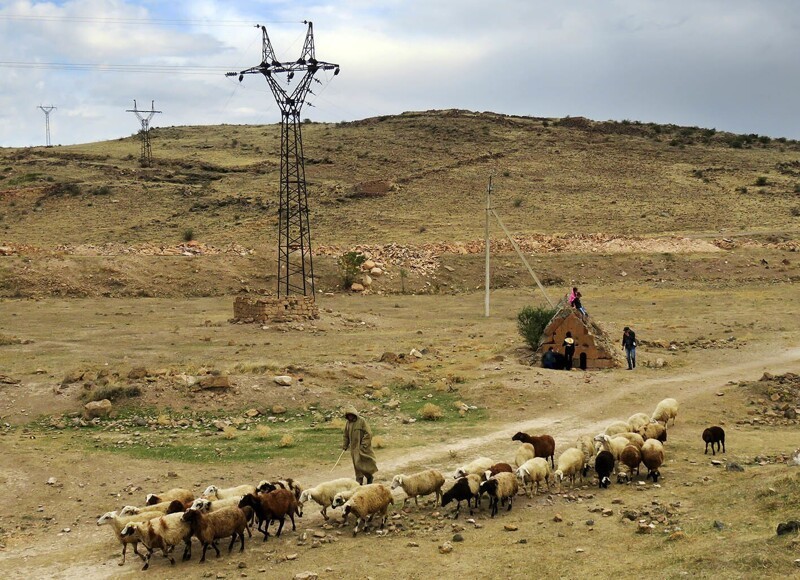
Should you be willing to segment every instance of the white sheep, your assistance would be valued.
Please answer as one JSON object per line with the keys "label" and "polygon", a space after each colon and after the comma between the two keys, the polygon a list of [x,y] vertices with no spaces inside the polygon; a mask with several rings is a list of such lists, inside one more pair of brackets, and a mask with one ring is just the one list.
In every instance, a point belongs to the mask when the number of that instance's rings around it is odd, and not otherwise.
{"label": "white sheep", "polygon": [[630,430],[627,422],[619,420],[612,423],[605,428],[604,433],[605,434],[612,437],[620,433],[627,432]]}
{"label": "white sheep", "polygon": [[[516,470],[516,475],[529,497],[533,496],[533,484],[536,484],[536,493],[539,493],[541,482],[544,481],[547,485],[548,491],[550,488],[550,482],[551,468],[549,463],[545,458],[538,457],[527,461]],[[530,482],[530,487],[527,486]]]}
{"label": "white sheep", "polygon": [[258,492],[268,492],[274,489],[279,488],[287,489],[293,492],[298,501],[303,490],[299,483],[290,478],[285,479],[280,479],[271,481],[265,480],[260,481],[256,488]]}
{"label": "white sheep", "polygon": [[180,511],[184,511],[185,505],[179,500],[173,500],[140,507],[127,505],[122,508],[119,513],[122,516],[137,515],[146,512],[151,512],[163,515],[163,514],[174,513]]}
{"label": "white sheep", "polygon": [[216,500],[234,497],[241,497],[248,494],[256,494],[257,490],[255,486],[245,484],[239,486],[227,488],[219,488],[215,485],[211,485],[206,488],[202,495],[203,498],[212,500]]}
{"label": "white sheep", "polygon": [[658,422],[663,422],[666,428],[669,419],[672,419],[674,426],[678,410],[678,402],[673,398],[666,398],[659,402],[651,417],[652,420]]}
{"label": "white sheep", "polygon": [[159,494],[150,493],[146,497],[145,505],[152,505],[160,503],[169,502],[173,500],[179,500],[185,505],[189,505],[195,498],[193,493],[189,490],[181,488],[174,488]]}
{"label": "white sheep", "polygon": [[170,560],[171,564],[176,563],[171,553],[177,544],[184,542],[185,546],[183,560],[188,560],[191,556],[191,526],[182,520],[184,513],[180,512],[166,515],[142,522],[131,522],[125,525],[121,532],[121,536],[136,538],[147,548],[148,552],[142,570],[148,569],[153,550],[160,549],[164,557]]}
{"label": "white sheep", "polygon": [[581,481],[583,481],[583,469],[587,465],[585,455],[580,449],[574,448],[568,448],[559,456],[557,468],[554,474],[554,478],[561,486],[565,477],[569,478],[571,483],[571,487],[574,487],[575,479],[576,475],[580,475]]}
{"label": "white sheep", "polygon": [[522,443],[518,448],[516,452],[514,462],[516,467],[519,467],[528,460],[535,458],[535,451],[533,445],[529,443]]}
{"label": "white sheep", "polygon": [[399,474],[394,476],[391,485],[391,490],[401,486],[407,497],[403,501],[403,507],[405,507],[407,500],[413,497],[415,501],[415,504],[418,508],[418,497],[428,495],[432,493],[435,494],[435,505],[440,502],[442,493],[441,488],[445,481],[443,476],[438,470],[430,469],[425,471],[416,473],[411,475]]}
{"label": "white sheep", "polygon": [[667,434],[666,427],[657,422],[652,422],[645,425],[639,430],[639,434],[643,437],[644,440],[652,439],[656,439],[663,443],[667,441]]}
{"label": "white sheep", "polygon": [[485,457],[480,457],[467,464],[457,469],[454,476],[454,479],[458,479],[466,476],[470,474],[475,474],[480,475],[491,468],[496,463],[492,459]]}
{"label": "white sheep", "polygon": [[367,518],[371,518],[377,514],[382,515],[380,529],[384,527],[387,517],[387,510],[389,505],[393,503],[393,497],[390,489],[386,486],[382,484],[373,484],[370,486],[362,486],[362,489],[357,490],[353,495],[344,505],[343,511],[346,518],[351,513],[355,513],[357,520],[353,532],[353,536],[357,535],[360,525],[366,527]]}
{"label": "white sheep", "polygon": [[316,486],[302,491],[298,500],[299,504],[302,505],[311,500],[322,506],[321,514],[325,520],[328,520],[327,511],[328,507],[332,507],[334,499],[338,493],[345,491],[354,490],[361,486],[356,480],[349,478],[340,478],[322,483]]}
{"label": "white sheep", "polygon": [[638,432],[640,428],[650,422],[651,418],[645,413],[640,413],[635,414],[628,418],[628,423],[629,427],[628,431],[633,432]]}
{"label": "white sheep", "polygon": [[[218,511],[227,507],[238,507],[243,496],[237,496],[218,500],[210,500],[202,498],[198,498],[193,501],[189,508],[205,513],[210,513]],[[252,537],[251,529],[251,525],[254,518],[254,511],[249,507],[240,508],[244,511],[248,524],[247,527],[248,536]]]}
{"label": "white sheep", "polygon": [[122,560],[117,564],[120,566],[125,565],[127,545],[132,543],[134,553],[144,561],[146,557],[138,551],[137,547],[139,542],[139,538],[127,537],[122,536],[121,532],[125,525],[131,522],[138,521],[145,521],[148,519],[160,517],[162,514],[159,512],[145,512],[142,514],[137,514],[124,516],[115,511],[111,511],[102,515],[97,521],[98,526],[106,524],[111,526],[118,540],[122,546]]}
{"label": "white sheep", "polygon": [[587,434],[579,435],[576,441],[576,447],[581,450],[584,455],[586,465],[590,465],[597,451],[596,449],[595,442],[592,435]]}
{"label": "white sheep", "polygon": [[621,433],[615,437],[623,437],[628,439],[629,443],[641,449],[644,443],[643,437],[638,433],[630,432],[625,433]]}

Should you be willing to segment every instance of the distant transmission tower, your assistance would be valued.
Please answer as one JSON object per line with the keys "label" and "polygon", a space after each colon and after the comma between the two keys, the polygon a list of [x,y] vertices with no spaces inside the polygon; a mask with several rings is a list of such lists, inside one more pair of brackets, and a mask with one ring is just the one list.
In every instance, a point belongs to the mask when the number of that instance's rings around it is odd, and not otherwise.
{"label": "distant transmission tower", "polygon": [[149,124],[155,114],[163,113],[159,111],[154,110],[154,101],[151,101],[151,110],[138,110],[135,98],[134,100],[134,109],[125,111],[134,113],[141,123],[141,129],[140,133],[141,145],[140,164],[144,167],[149,167],[152,162],[152,155],[150,141],[150,136],[149,132],[150,128]]}
{"label": "distant transmission tower", "polygon": [[[265,27],[261,26],[263,40],[262,45],[262,60],[259,65],[237,73],[227,73],[226,76],[238,76],[241,82],[245,74],[260,73],[264,75],[282,113],[281,128],[281,163],[278,258],[278,296],[288,296],[292,293],[315,297],[310,228],[301,131],[300,112],[310,88],[314,75],[318,70],[333,70],[336,76],[339,72],[339,65],[320,61],[315,58],[312,22],[304,22],[308,27],[301,55],[297,61],[279,62],[276,57]],[[290,84],[296,73],[302,73],[302,77],[292,88]],[[285,82],[280,81],[277,75],[286,73]]]}
{"label": "distant transmission tower", "polygon": [[50,113],[57,108],[51,105],[45,106],[40,105],[37,107],[44,112],[46,121],[46,146],[49,147],[51,146],[50,130]]}

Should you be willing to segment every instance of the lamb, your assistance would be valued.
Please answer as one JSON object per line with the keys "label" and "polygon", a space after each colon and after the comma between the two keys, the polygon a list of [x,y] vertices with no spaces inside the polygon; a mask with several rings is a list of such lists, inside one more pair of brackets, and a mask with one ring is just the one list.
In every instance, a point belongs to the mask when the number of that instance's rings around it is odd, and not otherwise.
{"label": "lamb", "polygon": [[175,500],[139,507],[127,505],[120,510],[120,516],[138,515],[147,512],[151,512],[156,514],[163,515],[179,512],[183,512],[185,510],[185,506],[183,502],[177,499]]}
{"label": "lamb", "polygon": [[642,461],[648,470],[646,478],[651,478],[655,484],[660,476],[659,468],[664,463],[664,452],[663,445],[657,439],[648,439],[642,449]]}
{"label": "lamb", "polygon": [[122,560],[117,564],[120,566],[124,565],[126,558],[126,552],[128,544],[133,544],[133,552],[144,561],[146,557],[137,550],[139,541],[137,538],[121,536],[121,532],[125,525],[131,522],[138,521],[145,521],[149,519],[160,517],[162,514],[158,512],[144,512],[140,514],[124,516],[114,511],[104,513],[97,521],[97,526],[109,524],[112,528],[118,540],[122,546]]}
{"label": "lamb", "polygon": [[353,533],[354,538],[357,534],[362,523],[366,529],[367,516],[371,519],[376,514],[382,515],[380,528],[383,528],[387,519],[387,510],[389,505],[393,504],[393,497],[391,491],[387,486],[380,484],[375,484],[375,486],[368,489],[357,490],[349,500],[344,505],[344,514],[346,518],[352,512],[357,518]]}
{"label": "lamb", "polygon": [[595,458],[595,470],[598,476],[598,486],[601,488],[608,488],[609,484],[611,483],[610,476],[615,466],[615,459],[611,452],[602,449]]}
{"label": "lamb", "polygon": [[639,476],[639,466],[641,462],[641,452],[639,447],[633,444],[630,444],[625,447],[620,455],[620,462],[627,467],[628,471],[623,471],[618,474],[618,482],[623,482],[632,478],[634,469],[636,470],[636,475]]}
{"label": "lamb", "polygon": [[485,471],[482,475],[482,481],[485,481],[497,474],[502,472],[513,473],[514,469],[507,463],[501,462],[493,465],[489,470]]}
{"label": "lamb", "polygon": [[507,511],[511,510],[514,496],[518,493],[518,483],[514,474],[507,472],[500,472],[481,484],[479,492],[488,494],[490,498],[491,517],[493,518],[498,511],[498,503],[502,500],[508,499],[508,506]]}
{"label": "lamb", "polygon": [[526,461],[535,457],[535,451],[533,445],[529,443],[522,443],[517,450],[514,462],[516,467],[520,466]]}
{"label": "lamb", "polygon": [[[283,528],[286,514],[291,518],[293,532],[296,528],[294,517],[297,507],[297,501],[292,492],[286,489],[279,488],[266,494],[248,494],[242,497],[239,503],[240,509],[248,506],[252,508],[259,519],[258,530],[264,534],[263,541],[267,541],[269,535],[268,530],[271,521],[277,519],[280,525],[275,536],[279,537]],[[260,529],[264,523],[264,530]]]}
{"label": "lamb", "polygon": [[709,445],[711,443],[712,455],[716,455],[715,446],[718,451],[721,443],[722,452],[725,453],[725,432],[723,428],[718,426],[712,426],[704,430],[702,434],[702,438],[705,443],[705,449],[704,454],[707,454]]}
{"label": "lamb", "polygon": [[628,431],[633,432],[638,432],[641,427],[651,422],[651,418],[645,413],[637,413],[629,417],[627,422],[629,427]]}
{"label": "lamb", "polygon": [[237,496],[241,497],[248,494],[256,494],[257,491],[255,486],[245,484],[235,487],[221,489],[214,485],[208,486],[201,496],[206,499],[215,500],[224,499]]}
{"label": "lamb", "polygon": [[262,480],[256,487],[257,492],[267,492],[272,491],[277,488],[283,488],[292,491],[298,501],[303,490],[299,484],[291,478],[284,479],[279,479],[271,482],[271,481]]}
{"label": "lamb", "polygon": [[458,479],[466,476],[470,474],[475,474],[479,475],[491,468],[491,466],[495,463],[492,459],[485,457],[481,457],[474,460],[468,464],[457,469],[454,476],[454,479]]}
{"label": "lamb", "polygon": [[[533,493],[533,484],[536,483],[536,493],[538,494],[541,482],[545,481],[549,491],[550,487],[550,481],[551,469],[546,459],[537,457],[526,462],[516,470],[516,474],[526,491],[528,497],[532,497]],[[531,484],[529,489],[527,483]]]}
{"label": "lamb", "polygon": [[553,437],[549,435],[533,436],[523,432],[517,432],[511,439],[529,443],[533,445],[535,453],[535,457],[550,458],[551,466],[555,468],[554,456],[555,444]]}
{"label": "lamb", "polygon": [[623,437],[627,439],[629,443],[635,445],[640,449],[644,443],[644,438],[640,434],[632,432],[625,432],[618,435],[615,437]]}
{"label": "lamb", "polygon": [[418,508],[418,497],[427,495],[433,493],[435,494],[435,501],[434,505],[441,500],[441,489],[445,480],[442,474],[438,470],[430,469],[425,471],[410,475],[399,474],[394,476],[391,485],[391,490],[401,486],[407,497],[403,501],[404,508],[407,500],[413,497],[415,501],[415,504]]}
{"label": "lamb", "polygon": [[651,417],[652,420],[659,422],[663,422],[666,428],[669,419],[672,419],[674,426],[678,410],[678,402],[673,398],[666,398],[659,402]]}
{"label": "lamb", "polygon": [[148,569],[153,550],[160,549],[164,557],[168,559],[174,565],[175,561],[171,554],[175,546],[182,541],[185,545],[183,560],[191,559],[191,529],[187,522],[182,521],[183,512],[166,515],[142,522],[128,522],[121,531],[122,537],[131,537],[141,541],[148,551],[142,571]]}
{"label": "lamb", "polygon": [[584,453],[580,449],[574,448],[568,448],[559,456],[558,467],[554,474],[555,480],[559,482],[559,486],[561,486],[565,477],[569,477],[571,483],[571,487],[574,487],[575,479],[576,475],[580,475],[582,482],[584,471],[586,467],[586,459]]}
{"label": "lamb", "polygon": [[193,493],[186,489],[178,488],[174,488],[160,494],[147,494],[145,504],[148,506],[165,502],[169,502],[173,500],[179,500],[186,506],[192,503],[195,498]]}
{"label": "lamb", "polygon": [[466,501],[471,515],[473,514],[471,503],[472,498],[479,498],[480,494],[480,481],[476,489],[475,480],[468,477],[463,477],[458,479],[452,487],[443,493],[441,502],[441,506],[444,507],[452,501],[457,501],[457,505],[454,514],[454,519],[457,519],[459,514],[461,501]]}
{"label": "lamb", "polygon": [[348,490],[354,490],[359,487],[358,482],[350,478],[341,478],[322,483],[314,487],[302,491],[298,499],[298,503],[301,507],[311,499],[322,506],[321,514],[325,520],[328,520],[327,509],[333,506],[333,501],[337,493]]}
{"label": "lamb", "polygon": [[244,531],[247,526],[246,517],[242,509],[233,506],[229,506],[207,514],[195,509],[188,509],[182,516],[182,521],[189,524],[192,535],[196,537],[203,546],[203,551],[200,563],[205,561],[206,552],[209,545],[213,547],[218,558],[220,556],[220,552],[216,544],[216,540],[230,536],[231,540],[229,547],[229,554],[237,538],[240,538],[241,544],[240,552],[244,551]]}
{"label": "lamb", "polygon": [[628,422],[617,420],[607,426],[603,433],[611,437],[618,435],[618,434],[630,431]]}
{"label": "lamb", "polygon": [[656,422],[652,422],[645,425],[639,430],[639,434],[642,436],[644,440],[651,439],[656,439],[663,443],[667,441],[667,431],[665,426]]}

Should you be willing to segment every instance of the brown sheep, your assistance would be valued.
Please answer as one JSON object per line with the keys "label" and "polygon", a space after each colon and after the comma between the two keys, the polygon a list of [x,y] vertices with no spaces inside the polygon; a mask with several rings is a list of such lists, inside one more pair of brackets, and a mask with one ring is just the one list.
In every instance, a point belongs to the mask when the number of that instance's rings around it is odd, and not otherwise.
{"label": "brown sheep", "polygon": [[179,488],[174,488],[159,494],[148,494],[146,497],[146,505],[149,506],[165,502],[170,502],[174,500],[179,500],[184,506],[184,508],[188,507],[195,499],[194,495],[190,490]]}
{"label": "brown sheep", "polygon": [[648,470],[647,478],[651,478],[655,484],[660,476],[659,468],[663,464],[665,455],[663,445],[657,439],[648,439],[642,449],[642,461]]}
{"label": "brown sheep", "polygon": [[512,441],[519,441],[525,443],[530,443],[534,448],[535,457],[549,458],[553,469],[555,468],[554,456],[555,446],[555,442],[552,436],[549,435],[533,436],[523,432],[518,432],[512,437]]}
{"label": "brown sheep", "polygon": [[630,476],[624,472],[619,474],[619,478],[626,478],[630,477],[632,480],[634,468],[636,471],[636,475],[639,476],[639,468],[641,461],[641,452],[638,446],[634,444],[628,444],[622,451],[619,458],[620,462],[628,468]]}
{"label": "brown sheep", "polygon": [[502,462],[493,465],[487,470],[482,474],[482,481],[485,481],[499,473],[505,472],[512,473],[515,471],[510,464]]}
{"label": "brown sheep", "polygon": [[284,524],[284,520],[287,515],[291,518],[293,532],[296,528],[295,525],[294,516],[297,510],[297,501],[293,492],[284,488],[279,488],[267,493],[255,494],[247,494],[240,500],[239,507],[243,508],[247,506],[252,508],[259,520],[258,530],[264,534],[264,542],[269,536],[268,529],[272,520],[279,520],[279,525],[276,536],[280,536]]}
{"label": "brown sheep", "polygon": [[190,525],[192,535],[196,537],[203,546],[203,551],[200,563],[205,561],[206,552],[209,545],[213,546],[217,557],[221,556],[215,540],[231,536],[231,541],[229,547],[229,554],[238,536],[241,541],[240,553],[244,550],[244,531],[247,526],[245,513],[239,507],[229,506],[207,514],[195,509],[189,509],[182,515],[182,520]]}

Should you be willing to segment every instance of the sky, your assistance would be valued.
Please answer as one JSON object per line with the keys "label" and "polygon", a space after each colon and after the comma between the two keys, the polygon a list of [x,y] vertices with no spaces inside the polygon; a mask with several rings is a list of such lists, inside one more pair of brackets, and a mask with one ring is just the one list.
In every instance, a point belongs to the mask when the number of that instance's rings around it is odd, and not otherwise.
{"label": "sky", "polygon": [[279,60],[292,62],[299,57],[306,31],[304,20],[313,21],[317,60],[340,64],[341,74],[318,73],[300,117],[322,122],[339,122],[412,111],[453,108],[540,117],[584,116],[596,120],[639,120],[800,139],[800,0],[347,0],[343,1],[287,0],[72,0],[68,1],[0,0],[0,146],[29,146],[45,144],[45,117],[38,105],[57,107],[50,115],[52,144],[85,143],[128,136],[139,131],[139,121],[126,109],[147,109],[155,100],[154,126],[278,123],[281,116],[263,76],[247,74],[242,82],[223,74],[256,66],[261,61],[261,34],[254,24],[265,25]]}

